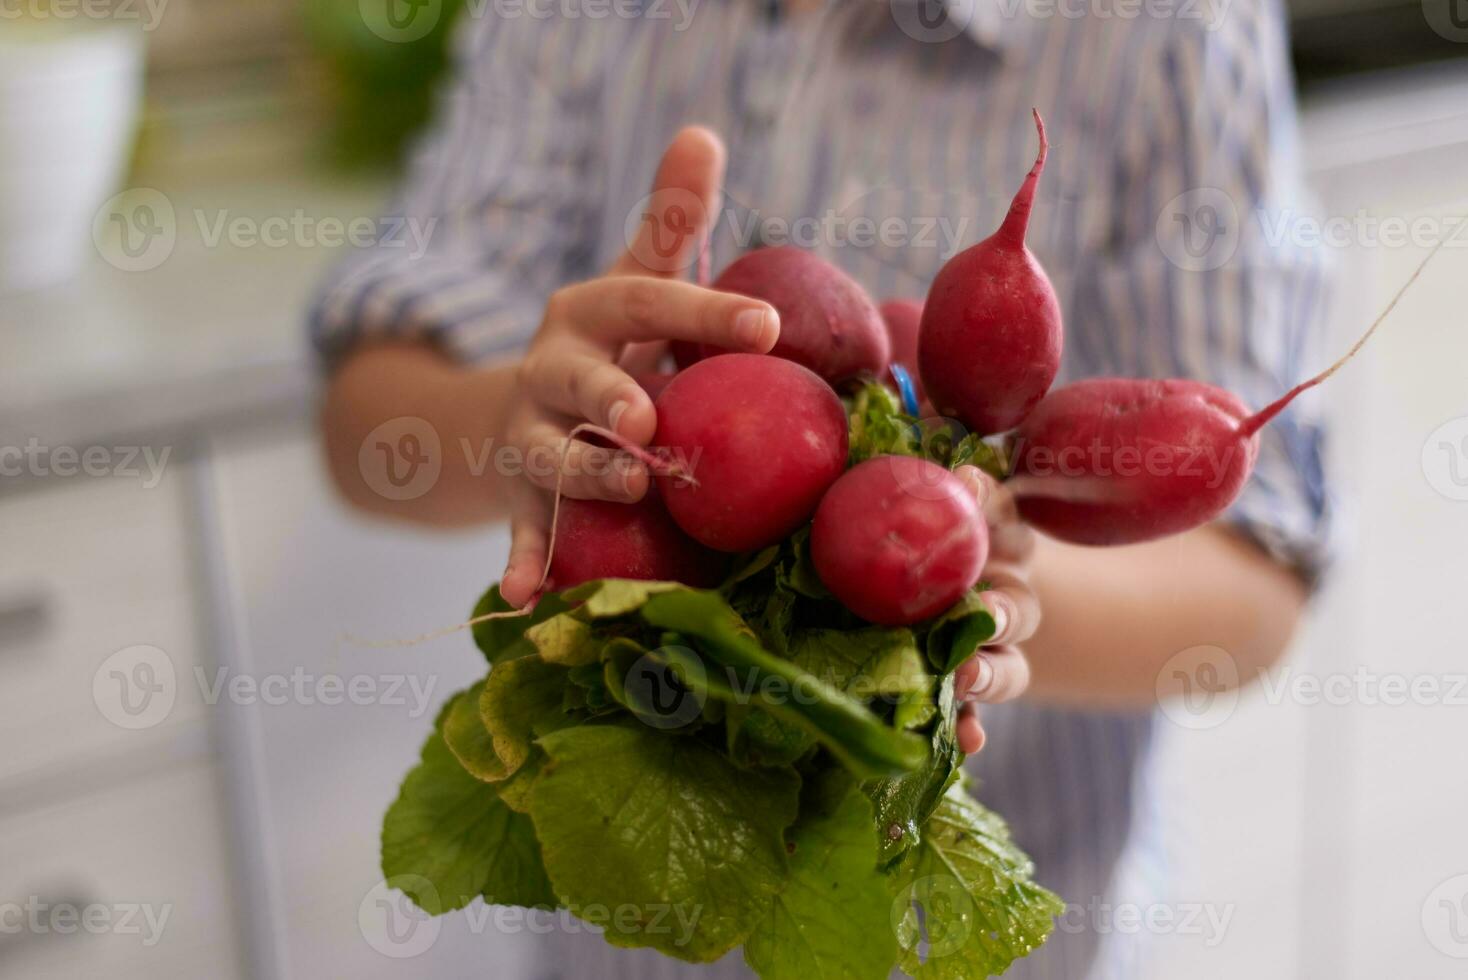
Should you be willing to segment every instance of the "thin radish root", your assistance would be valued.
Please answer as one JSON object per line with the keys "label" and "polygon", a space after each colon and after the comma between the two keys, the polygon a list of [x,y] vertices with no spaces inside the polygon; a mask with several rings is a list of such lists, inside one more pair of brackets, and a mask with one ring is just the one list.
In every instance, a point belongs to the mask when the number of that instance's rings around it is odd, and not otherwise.
{"label": "thin radish root", "polygon": [[386,640],[371,640],[349,633],[342,634],[339,638],[339,642],[363,648],[380,650],[413,648],[434,640],[450,636],[484,623],[500,619],[524,617],[534,610],[534,601],[520,609],[486,614],[456,625],[440,629],[408,639]]}
{"label": "thin radish root", "polygon": [[1300,395],[1326,381],[1358,354],[1376,331],[1394,310],[1405,295],[1420,277],[1428,265],[1441,249],[1451,241],[1453,237],[1444,237],[1425,257],[1411,276],[1397,292],[1379,316],[1343,356],[1319,374],[1297,385],[1277,400],[1243,421],[1239,428],[1240,435],[1245,438],[1251,437],[1276,417]]}

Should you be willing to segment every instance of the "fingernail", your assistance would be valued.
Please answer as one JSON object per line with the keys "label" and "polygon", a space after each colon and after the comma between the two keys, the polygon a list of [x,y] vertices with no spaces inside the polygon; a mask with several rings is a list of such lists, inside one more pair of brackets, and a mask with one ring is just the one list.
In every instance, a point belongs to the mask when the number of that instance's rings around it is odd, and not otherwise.
{"label": "fingernail", "polygon": [[1006,634],[1010,621],[1009,602],[996,593],[987,597],[986,603],[995,622],[995,630],[993,639],[998,639]]}
{"label": "fingernail", "polygon": [[735,320],[734,327],[735,336],[742,346],[762,350],[767,348],[767,311],[763,309],[748,309],[738,314]]}
{"label": "fingernail", "polygon": [[977,662],[974,679],[967,692],[968,697],[979,698],[985,695],[992,685],[994,677],[994,670],[991,663],[981,654],[977,658]]}
{"label": "fingernail", "polygon": [[611,407],[608,412],[609,427],[611,431],[616,432],[621,418],[630,407],[630,403],[626,400],[618,399]]}

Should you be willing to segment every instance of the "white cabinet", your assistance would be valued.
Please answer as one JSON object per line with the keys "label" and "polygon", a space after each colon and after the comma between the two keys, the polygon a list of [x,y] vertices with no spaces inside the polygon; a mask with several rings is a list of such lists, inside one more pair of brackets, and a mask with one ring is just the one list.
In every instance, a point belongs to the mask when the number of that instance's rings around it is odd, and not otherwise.
{"label": "white cabinet", "polygon": [[[333,497],[313,437],[276,431],[252,440],[226,441],[214,446],[214,481],[239,668],[259,678],[301,676],[307,697],[245,705],[246,739],[259,750],[251,764],[259,782],[242,796],[256,801],[262,860],[270,862],[267,889],[279,938],[274,967],[282,977],[350,976],[362,980],[416,976],[511,979],[534,976],[528,952],[536,937],[474,923],[461,912],[442,921],[436,942],[407,964],[374,950],[358,921],[378,882],[380,821],[447,696],[482,676],[485,664],[465,632],[409,648],[369,649],[343,640],[344,633],[377,640],[411,637],[465,620],[480,593],[501,571],[508,544],[505,531],[438,533],[382,524],[352,514]],[[333,684],[367,693],[355,703],[331,704],[314,692]]]}
{"label": "white cabinet", "polygon": [[188,465],[166,467],[159,483],[126,477],[40,477],[0,501],[0,661],[0,957],[8,974],[27,978],[242,976],[228,817],[222,798],[207,705],[195,670],[210,674],[213,660],[201,651],[188,517]]}

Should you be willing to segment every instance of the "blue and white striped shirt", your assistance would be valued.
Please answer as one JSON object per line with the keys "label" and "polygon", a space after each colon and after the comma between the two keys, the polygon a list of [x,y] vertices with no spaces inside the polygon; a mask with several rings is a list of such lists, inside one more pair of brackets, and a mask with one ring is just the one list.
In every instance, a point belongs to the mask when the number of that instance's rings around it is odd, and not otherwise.
{"label": "blue and white striped shirt", "polygon": [[[353,255],[328,282],[312,322],[317,346],[328,359],[364,339],[405,334],[431,337],[467,361],[515,352],[535,330],[547,295],[562,284],[593,276],[624,250],[660,154],[678,127],[701,122],[723,133],[731,149],[724,208],[713,237],[715,269],[757,241],[807,244],[844,268],[878,297],[921,296],[943,261],[994,230],[1036,153],[1031,106],[1044,114],[1053,145],[1028,240],[1058,289],[1067,328],[1062,380],[1094,375],[1183,376],[1219,384],[1262,407],[1319,363],[1310,344],[1326,298],[1319,255],[1261,235],[1255,215],[1280,214],[1303,199],[1295,166],[1295,117],[1281,12],[1268,0],[1128,4],[1120,0],[947,0],[947,22],[924,0],[840,0],[809,16],[777,16],[780,4],[753,0],[559,2],[471,5],[439,126],[418,151],[394,214],[437,226],[426,256],[383,248]],[[1156,879],[1159,800],[1146,793],[1151,719],[1015,706],[987,710],[990,745],[974,764],[985,802],[1008,816],[1047,884],[1077,906]],[[1265,431],[1256,475],[1227,518],[1278,558],[1309,574],[1320,568],[1328,535],[1319,428],[1307,400]],[[1069,927],[1011,973],[1023,979],[1137,975],[1119,936]],[[604,947],[596,937],[561,937],[547,954],[550,977],[743,976],[730,961],[704,971]]]}

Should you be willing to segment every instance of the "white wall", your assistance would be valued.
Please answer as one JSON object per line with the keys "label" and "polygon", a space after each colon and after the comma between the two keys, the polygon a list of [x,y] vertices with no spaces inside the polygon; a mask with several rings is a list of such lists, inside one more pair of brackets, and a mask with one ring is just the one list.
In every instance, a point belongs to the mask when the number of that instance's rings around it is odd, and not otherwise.
{"label": "white wall", "polygon": [[[1164,726],[1163,777],[1185,803],[1184,882],[1177,901],[1212,903],[1233,915],[1222,941],[1210,947],[1202,936],[1160,938],[1165,958],[1157,977],[1374,980],[1386,976],[1431,980],[1468,976],[1468,876],[1468,841],[1462,831],[1468,802],[1468,685],[1468,647],[1461,624],[1468,573],[1468,267],[1468,232],[1462,245],[1445,248],[1363,354],[1321,393],[1336,418],[1336,481],[1353,499],[1347,552],[1280,679],[1331,678],[1342,704],[1256,687],[1223,724],[1202,732]],[[1421,77],[1330,95],[1306,112],[1306,149],[1324,214],[1351,217],[1363,208],[1376,218],[1468,215],[1468,78],[1424,82]],[[1357,243],[1338,254],[1342,288],[1332,326],[1343,350],[1427,254],[1423,247],[1374,244],[1356,232]],[[1388,677],[1436,687],[1392,705],[1380,684]],[[1440,427],[1457,420],[1446,449]]]}

